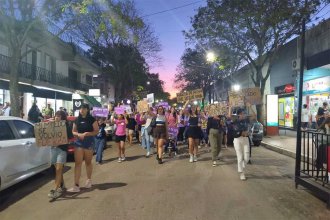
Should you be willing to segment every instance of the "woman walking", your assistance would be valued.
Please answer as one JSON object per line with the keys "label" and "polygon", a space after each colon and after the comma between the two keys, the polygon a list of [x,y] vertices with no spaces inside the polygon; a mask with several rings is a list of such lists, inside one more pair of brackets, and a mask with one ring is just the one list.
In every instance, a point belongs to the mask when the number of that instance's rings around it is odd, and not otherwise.
{"label": "woman walking", "polygon": [[180,111],[177,117],[178,119],[177,118],[178,126],[178,136],[177,138],[178,142],[183,143],[184,138],[183,134],[184,135],[185,126],[184,123],[184,117],[183,110],[180,110]]}
{"label": "woman walking", "polygon": [[159,106],[157,110],[157,115],[155,121],[155,127],[153,132],[153,136],[155,141],[157,152],[157,159],[159,164],[161,164],[163,163],[162,159],[163,151],[163,147],[165,142],[168,138],[168,125],[167,120],[165,115],[165,111],[163,107],[161,106]]}
{"label": "woman walking", "polygon": [[155,114],[153,112],[153,108],[150,108],[148,112],[144,115],[144,121],[146,121],[143,131],[142,136],[143,141],[142,141],[144,144],[144,146],[147,150],[146,157],[148,158],[151,154],[152,156],[152,149],[154,141],[152,135],[153,134],[149,131],[152,131],[152,129],[150,126],[152,120],[155,116]]}
{"label": "woman walking", "polygon": [[[55,199],[61,196],[64,190],[63,168],[67,160],[67,156],[68,144],[63,145],[55,146],[51,147],[51,160],[55,167],[55,184],[54,189],[49,192],[48,197]],[[67,136],[70,140],[73,136],[72,131],[69,127],[69,125],[67,121],[67,116],[65,112],[63,111],[57,111],[55,114],[55,121],[57,122],[61,121],[65,121],[67,130]]]}
{"label": "woman walking", "polygon": [[220,116],[215,116],[213,117],[209,117],[207,124],[207,135],[208,133],[211,148],[212,154],[213,167],[217,166],[217,161],[219,154],[221,150],[222,141],[223,133],[221,127],[221,121]]}
{"label": "woman walking", "polygon": [[96,164],[102,164],[102,161],[103,151],[106,141],[106,133],[105,129],[106,125],[105,122],[105,118],[100,118],[98,121],[99,131],[95,138],[95,144],[96,160]]}
{"label": "woman walking", "polygon": [[113,122],[114,121],[116,125],[115,142],[117,143],[118,149],[118,162],[120,163],[126,159],[125,156],[125,149],[126,131],[126,126],[128,122],[127,118],[125,118],[125,116],[121,114],[120,114],[116,120],[114,116],[113,118]]}
{"label": "woman walking", "polygon": [[200,141],[201,135],[200,118],[198,115],[198,112],[196,107],[191,107],[189,111],[189,123],[187,131],[188,140],[189,150],[190,157],[189,162],[197,162],[197,160],[198,146]]}
{"label": "woman walking", "polygon": [[99,129],[98,124],[95,119],[95,118],[90,115],[90,110],[88,104],[82,104],[79,111],[79,115],[77,119],[73,125],[73,135],[77,137],[77,139],[74,144],[75,144],[74,158],[75,158],[74,182],[74,186],[67,191],[70,192],[80,192],[80,181],[82,162],[85,161],[86,171],[87,175],[87,179],[85,184],[85,188],[91,188],[92,186],[91,175],[92,177],[92,169],[93,147],[94,138],[98,133]]}

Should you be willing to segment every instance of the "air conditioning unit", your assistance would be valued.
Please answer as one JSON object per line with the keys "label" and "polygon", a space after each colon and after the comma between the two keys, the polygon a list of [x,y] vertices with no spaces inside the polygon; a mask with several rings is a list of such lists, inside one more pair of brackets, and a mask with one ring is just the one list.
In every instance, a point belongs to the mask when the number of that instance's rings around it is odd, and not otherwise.
{"label": "air conditioning unit", "polygon": [[300,58],[296,58],[298,59],[293,59],[292,62],[292,70],[300,70]]}

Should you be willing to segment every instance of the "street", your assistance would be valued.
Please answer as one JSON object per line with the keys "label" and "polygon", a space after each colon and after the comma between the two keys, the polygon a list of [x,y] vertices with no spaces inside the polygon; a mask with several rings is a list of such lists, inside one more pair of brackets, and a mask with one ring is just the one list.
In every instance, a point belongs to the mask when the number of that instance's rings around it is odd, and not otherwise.
{"label": "street", "polygon": [[[66,194],[55,200],[50,200],[47,195],[53,184],[51,171],[46,171],[16,185],[0,193],[0,220],[39,219],[119,219],[124,220],[141,219],[145,220],[152,219],[196,219],[200,220],[215,219],[277,219],[329,219],[330,211],[326,209],[326,204],[315,197],[308,191],[301,187],[296,190],[294,186],[294,160],[261,147],[253,148],[252,165],[248,165],[247,181],[241,181],[236,171],[236,156],[233,148],[222,149],[220,165],[212,168],[209,148],[202,148],[198,163],[188,163],[188,156],[181,154],[176,158],[165,159],[163,165],[157,164],[154,156],[148,159],[144,157],[144,150],[137,145],[127,148],[127,162],[117,163],[116,150],[114,146],[105,150],[104,157],[104,164],[94,166],[93,187],[89,190],[83,190],[77,194]],[[73,163],[69,162],[66,167],[64,177],[66,186],[70,187],[73,182]],[[84,169],[81,184],[82,186],[85,180],[85,173]]]}

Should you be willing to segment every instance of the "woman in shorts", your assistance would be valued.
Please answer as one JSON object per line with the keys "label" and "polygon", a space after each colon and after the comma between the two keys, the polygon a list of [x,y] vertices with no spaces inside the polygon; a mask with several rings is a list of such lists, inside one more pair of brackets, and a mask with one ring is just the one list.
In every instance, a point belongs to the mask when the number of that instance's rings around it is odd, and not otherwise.
{"label": "woman in shorts", "polygon": [[158,155],[157,156],[158,163],[161,164],[163,163],[162,158],[163,152],[163,148],[164,144],[168,138],[168,126],[164,108],[161,106],[159,106],[157,110],[157,115],[155,121],[156,126],[155,127],[153,130],[153,135],[155,142]]}
{"label": "woman in shorts", "polygon": [[[55,185],[54,189],[49,192],[48,197],[55,199],[61,196],[63,192],[64,188],[63,170],[64,164],[65,164],[67,160],[67,156],[68,144],[63,145],[55,146],[51,147],[51,156],[52,164],[54,164],[55,168]],[[55,121],[57,122],[61,121],[65,121],[67,130],[67,135],[68,139],[74,138],[73,137],[72,131],[69,127],[67,120],[67,114],[63,111],[57,111],[55,114]]]}
{"label": "woman in shorts", "polygon": [[92,167],[93,149],[94,137],[99,133],[99,127],[97,122],[94,117],[91,116],[89,106],[88,104],[82,104],[79,111],[79,115],[77,119],[73,125],[73,131],[72,129],[73,134],[77,139],[74,144],[75,144],[74,158],[75,158],[74,182],[74,186],[67,191],[72,193],[80,192],[80,185],[79,185],[81,173],[82,162],[85,161],[86,170],[87,174],[87,178],[84,188],[91,188],[92,186],[91,175],[92,177]]}
{"label": "woman in shorts", "polygon": [[120,163],[123,161],[125,161],[125,149],[126,131],[126,126],[128,122],[124,115],[120,114],[117,119],[113,119],[113,120],[116,125],[115,142],[117,143],[118,147],[118,162]]}

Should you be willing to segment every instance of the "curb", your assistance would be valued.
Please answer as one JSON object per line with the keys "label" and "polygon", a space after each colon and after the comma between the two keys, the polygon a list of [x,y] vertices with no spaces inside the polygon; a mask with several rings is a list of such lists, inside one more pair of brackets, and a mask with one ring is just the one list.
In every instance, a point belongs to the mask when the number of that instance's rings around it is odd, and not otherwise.
{"label": "curb", "polygon": [[295,159],[296,157],[296,153],[288,150],[279,146],[273,145],[267,143],[262,141],[261,143],[261,147],[262,146],[268,149],[281,154],[284,155],[288,156]]}

